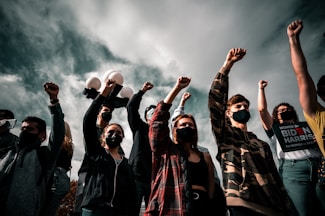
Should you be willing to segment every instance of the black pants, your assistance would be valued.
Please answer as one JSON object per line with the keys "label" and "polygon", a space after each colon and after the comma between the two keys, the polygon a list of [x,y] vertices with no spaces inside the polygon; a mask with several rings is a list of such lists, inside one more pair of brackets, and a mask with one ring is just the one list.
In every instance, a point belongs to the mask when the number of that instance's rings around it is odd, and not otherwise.
{"label": "black pants", "polygon": [[210,200],[209,200],[207,192],[200,190],[193,190],[192,195],[191,212],[191,216],[200,216],[207,215],[207,216],[211,214],[210,207]]}
{"label": "black pants", "polygon": [[265,216],[264,214],[258,213],[248,208],[243,207],[239,207],[239,206],[237,207],[229,207],[230,216]]}

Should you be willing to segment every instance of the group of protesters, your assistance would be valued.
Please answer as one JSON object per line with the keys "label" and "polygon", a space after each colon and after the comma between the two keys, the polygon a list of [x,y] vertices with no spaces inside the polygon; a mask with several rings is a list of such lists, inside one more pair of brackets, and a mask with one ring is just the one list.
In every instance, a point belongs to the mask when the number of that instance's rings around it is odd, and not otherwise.
{"label": "group of protesters", "polygon": [[[246,56],[247,50],[243,48],[231,48],[226,55],[224,63],[215,75],[207,95],[212,137],[218,152],[216,158],[220,165],[221,180],[217,174],[216,169],[209,151],[199,144],[198,126],[193,114],[185,112],[185,103],[192,95],[188,92],[183,92],[179,105],[172,114],[170,110],[177,95],[190,85],[192,78],[180,75],[165,97],[156,104],[147,104],[143,118],[139,112],[143,96],[155,86],[151,81],[145,80],[138,92],[133,95],[123,107],[127,110],[126,118],[131,129],[133,142],[130,155],[126,156],[121,145],[125,137],[124,129],[120,123],[111,121],[115,109],[122,108],[115,105],[115,97],[112,93],[116,87],[116,80],[107,78],[104,86],[93,99],[83,118],[82,129],[85,151],[81,166],[78,172],[78,184],[75,197],[74,216],[138,216],[142,214],[146,216],[190,216],[207,215],[252,216],[292,216],[325,215],[325,106],[321,105],[318,97],[325,103],[325,75],[321,76],[317,84],[313,83],[300,42],[300,34],[303,28],[303,21],[296,20],[288,25],[287,31],[292,67],[297,80],[300,103],[306,123],[312,132],[312,146],[305,142],[297,148],[287,149],[277,129],[282,125],[291,125],[300,123],[295,107],[281,100],[271,113],[268,109],[266,95],[267,80],[260,80],[257,84],[258,94],[257,105],[262,126],[270,140],[266,141],[260,139],[252,132],[248,130],[247,124],[250,118],[250,101],[244,96],[240,94],[229,96],[228,92],[231,87],[229,79],[234,66]],[[74,149],[70,128],[61,108],[59,97],[59,86],[52,82],[47,82],[42,86],[49,97],[49,108],[51,116],[51,130],[47,145],[41,145],[47,138],[45,121],[39,117],[28,116],[22,121],[18,137],[10,132],[16,122],[13,112],[7,109],[0,109],[0,203],[2,215],[9,216],[23,215],[30,216],[56,215],[60,202],[70,190],[70,178],[68,174]],[[143,204],[145,209],[143,214],[140,210]]]}

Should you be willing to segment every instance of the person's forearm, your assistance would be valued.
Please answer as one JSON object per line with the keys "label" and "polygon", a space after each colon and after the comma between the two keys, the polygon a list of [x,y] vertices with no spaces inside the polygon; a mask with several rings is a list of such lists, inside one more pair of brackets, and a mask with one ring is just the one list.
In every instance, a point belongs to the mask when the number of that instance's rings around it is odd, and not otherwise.
{"label": "person's forearm", "polygon": [[180,107],[184,107],[185,105],[185,100],[181,99],[179,106]]}
{"label": "person's forearm", "polygon": [[111,90],[111,88],[107,88],[103,89],[103,91],[99,94],[101,95],[105,97],[106,97],[110,94]]}
{"label": "person's forearm", "polygon": [[97,150],[101,148],[102,148],[99,143],[99,140],[97,136],[97,130],[96,123],[98,114],[100,107],[105,99],[105,96],[101,95],[98,95],[93,101],[87,110],[84,116],[83,121],[83,131],[85,146],[86,152],[89,156],[93,156],[97,154]]}
{"label": "person's forearm", "polygon": [[269,130],[272,128],[273,122],[272,116],[270,114],[267,109],[267,102],[265,94],[265,89],[259,89],[258,96],[258,109],[262,125],[265,130]]}
{"label": "person's forearm", "polygon": [[173,101],[177,95],[181,90],[183,88],[177,87],[179,86],[174,86],[173,88],[165,98],[164,101],[164,103],[168,104],[172,104]]}
{"label": "person's forearm", "polygon": [[300,43],[299,38],[294,37],[290,37],[289,39],[290,51],[291,60],[293,69],[297,77],[302,75],[306,75],[307,71],[307,65],[306,60],[301,47]]}
{"label": "person's forearm", "polygon": [[139,109],[143,94],[144,94],[143,91],[140,90],[138,93],[134,94],[130,100],[129,101],[126,107],[127,109],[127,117],[129,125],[132,131],[133,132],[134,132],[139,129],[142,125],[141,123],[142,121],[139,113]]}
{"label": "person's forearm", "polygon": [[220,69],[219,72],[225,75],[228,75],[234,63],[230,61],[228,61],[226,60],[223,65]]}
{"label": "person's forearm", "polygon": [[55,162],[59,154],[61,147],[65,134],[64,115],[62,111],[61,107],[59,103],[56,103],[58,104],[48,106],[51,114],[52,121],[52,125],[49,140],[48,147],[50,154],[49,152],[48,159],[48,169],[49,171],[53,171],[56,162]]}
{"label": "person's forearm", "polygon": [[266,110],[267,110],[267,104],[266,100],[265,93],[264,89],[259,88],[258,95],[258,111],[260,112]]}
{"label": "person's forearm", "polygon": [[306,60],[301,47],[300,42],[298,37],[289,37],[290,53],[292,65],[294,72],[296,76],[299,92],[299,100],[302,108],[305,113],[313,118],[316,112],[317,106],[317,99],[316,88],[312,78],[308,71]]}

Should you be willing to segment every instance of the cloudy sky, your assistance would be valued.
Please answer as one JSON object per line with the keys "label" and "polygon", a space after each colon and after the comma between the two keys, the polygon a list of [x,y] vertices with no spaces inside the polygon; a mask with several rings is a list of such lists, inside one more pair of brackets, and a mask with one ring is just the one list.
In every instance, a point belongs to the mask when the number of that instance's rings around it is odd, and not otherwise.
{"label": "cloudy sky", "polygon": [[[194,114],[198,122],[200,145],[209,148],[211,154],[215,157],[217,150],[211,131],[207,106],[207,96],[212,79],[224,61],[228,50],[234,47],[247,48],[247,54],[243,60],[235,65],[230,74],[230,94],[241,93],[250,100],[252,117],[248,125],[250,131],[254,131],[259,137],[267,141],[256,111],[257,84],[260,79],[268,79],[267,96],[270,110],[279,103],[285,101],[296,107],[302,120],[302,113],[298,102],[297,83],[291,67],[286,29],[289,23],[297,19],[305,21],[301,39],[312,78],[316,81],[324,74],[325,58],[325,0],[277,0],[273,1],[249,0],[175,0],[154,1],[150,0],[129,1],[125,0],[65,0],[49,1],[29,0],[23,1],[1,0],[0,5],[0,108],[10,109],[14,112],[18,122],[12,133],[19,134],[20,121],[27,115],[35,115],[45,119],[50,124],[49,112],[47,108],[48,98],[42,87],[43,82],[52,81],[60,85],[59,96],[66,120],[71,126],[75,148],[73,160],[72,178],[76,179],[78,170],[84,153],[82,127],[83,116],[91,101],[82,94],[87,78],[96,77],[103,81],[105,73],[110,70],[120,71],[124,78],[123,87],[129,87],[136,93],[145,81],[150,81],[156,86],[145,94],[140,109],[141,114],[149,104],[155,104],[165,96],[174,84],[178,76],[189,76],[193,79],[187,90],[193,94],[187,105],[185,111]],[[128,157],[132,145],[131,134],[126,118],[126,110],[122,108],[114,111],[113,121],[121,123],[127,133],[122,145]],[[179,102],[181,93],[176,99],[173,110]]]}

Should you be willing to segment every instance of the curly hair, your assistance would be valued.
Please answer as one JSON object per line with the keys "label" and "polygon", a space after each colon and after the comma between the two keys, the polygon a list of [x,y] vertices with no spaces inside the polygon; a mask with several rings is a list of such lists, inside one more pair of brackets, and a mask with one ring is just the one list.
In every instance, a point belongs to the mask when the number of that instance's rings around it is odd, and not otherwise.
{"label": "curly hair", "polygon": [[69,124],[67,122],[63,122],[65,123],[65,133],[64,140],[62,144],[62,149],[63,149],[67,152],[70,157],[72,157],[73,153],[74,146],[72,140],[72,136]]}
{"label": "curly hair", "polygon": [[285,106],[293,111],[295,115],[294,119],[294,123],[295,122],[299,121],[299,119],[296,111],[293,106],[288,103],[284,102],[281,103],[274,107],[273,111],[272,112],[272,118],[274,122],[275,123],[279,123],[278,114],[278,108],[281,106]]}

